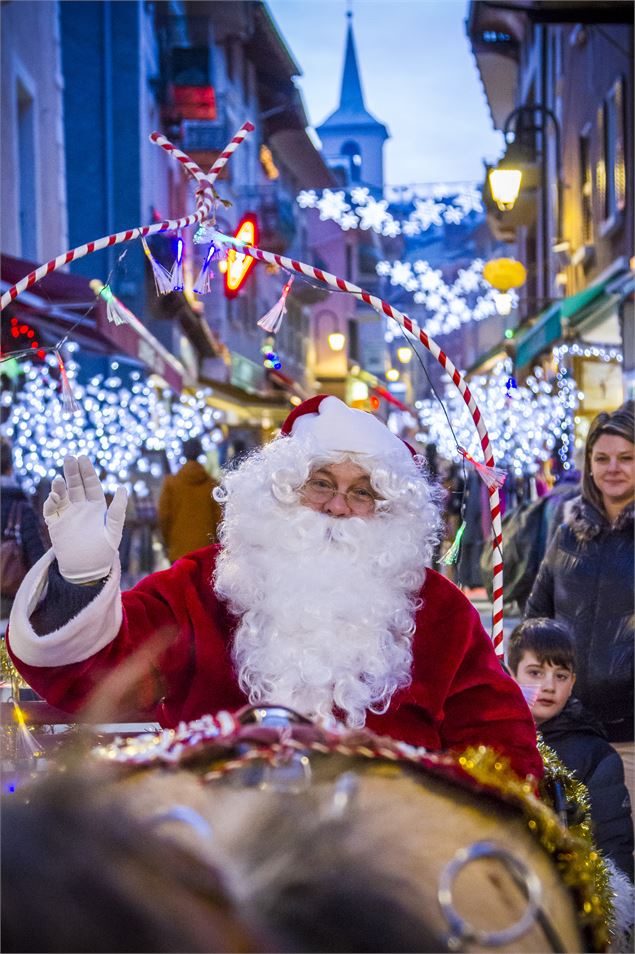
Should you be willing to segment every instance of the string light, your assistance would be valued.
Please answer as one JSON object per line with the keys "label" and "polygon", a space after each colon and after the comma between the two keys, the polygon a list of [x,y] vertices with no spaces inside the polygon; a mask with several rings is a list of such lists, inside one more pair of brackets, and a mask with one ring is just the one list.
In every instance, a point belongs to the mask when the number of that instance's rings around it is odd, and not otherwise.
{"label": "string light", "polygon": [[606,362],[613,361],[620,364],[623,363],[623,355],[621,351],[615,348],[605,348],[591,345],[583,346],[576,343],[570,344],[562,344],[553,349],[552,354],[557,361],[568,355],[578,357],[597,358]]}

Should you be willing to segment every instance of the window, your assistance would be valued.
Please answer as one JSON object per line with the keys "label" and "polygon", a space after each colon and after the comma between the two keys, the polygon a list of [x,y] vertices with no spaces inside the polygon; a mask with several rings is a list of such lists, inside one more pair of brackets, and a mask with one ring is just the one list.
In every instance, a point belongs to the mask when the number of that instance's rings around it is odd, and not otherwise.
{"label": "window", "polygon": [[346,243],[345,247],[346,271],[346,278],[350,281],[356,281],[356,274],[354,271],[353,248],[350,243]]}
{"label": "window", "polygon": [[360,148],[357,142],[349,141],[342,145],[341,150],[341,155],[348,157],[350,164],[349,174],[351,182],[361,182],[361,174],[362,158]]}
{"label": "window", "polygon": [[597,109],[597,122],[598,144],[599,153],[596,168],[595,180],[596,182],[596,191],[599,205],[599,209],[602,219],[608,218],[607,210],[608,206],[606,191],[606,158],[605,121],[605,105],[603,104]]}
{"label": "window", "polygon": [[235,80],[236,66],[234,43],[233,39],[230,37],[226,40],[225,44],[226,66],[228,79],[232,82]]}
{"label": "window", "polygon": [[592,204],[593,190],[589,130],[585,128],[579,139],[579,153],[581,196],[582,238],[584,244],[592,244],[594,239],[593,232],[593,208]]}
{"label": "window", "polygon": [[38,261],[37,222],[38,217],[37,206],[35,118],[34,98],[18,79],[16,92],[17,104],[17,140],[19,160],[19,224],[21,244],[21,254],[23,258]]}
{"label": "window", "polygon": [[609,94],[607,106],[607,132],[613,147],[610,179],[615,211],[620,213],[624,210],[626,202],[625,142],[624,101],[624,85],[623,78],[618,78]]}
{"label": "window", "polygon": [[251,65],[243,48],[243,93],[246,104],[248,103],[251,97],[251,91],[252,87],[251,80]]}
{"label": "window", "polygon": [[347,323],[348,329],[348,337],[349,345],[348,354],[351,361],[360,361],[359,342],[359,327],[358,322],[354,319],[349,319]]}
{"label": "window", "polygon": [[600,155],[596,170],[596,183],[603,221],[612,221],[625,209],[626,195],[624,108],[624,87],[623,78],[618,78],[608,94],[605,101],[599,109],[597,118]]}

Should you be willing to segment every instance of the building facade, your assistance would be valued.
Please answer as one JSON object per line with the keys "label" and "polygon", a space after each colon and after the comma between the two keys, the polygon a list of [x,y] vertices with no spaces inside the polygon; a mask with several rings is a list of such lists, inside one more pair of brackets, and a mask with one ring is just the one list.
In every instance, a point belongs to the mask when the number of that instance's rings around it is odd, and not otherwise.
{"label": "building facade", "polygon": [[520,294],[518,322],[513,348],[517,371],[521,376],[538,363],[558,361],[564,361],[584,394],[576,419],[580,443],[593,416],[601,410],[611,410],[634,392],[633,321],[633,27],[631,5],[611,2],[577,5],[562,2],[520,3],[470,3],[467,28],[495,127],[509,133],[510,144],[499,166],[517,166],[523,173],[519,197],[513,208],[500,211],[485,187],[493,230],[512,243],[517,258],[527,267],[528,279]]}
{"label": "building facade", "polygon": [[[3,133],[0,145],[1,176],[0,183],[2,214],[0,221],[0,247],[5,254],[33,262],[44,261],[68,248],[68,232],[63,123],[63,82],[58,4],[25,1],[1,4],[2,80],[0,98],[3,121]],[[36,60],[32,54],[35,48],[39,52]]]}

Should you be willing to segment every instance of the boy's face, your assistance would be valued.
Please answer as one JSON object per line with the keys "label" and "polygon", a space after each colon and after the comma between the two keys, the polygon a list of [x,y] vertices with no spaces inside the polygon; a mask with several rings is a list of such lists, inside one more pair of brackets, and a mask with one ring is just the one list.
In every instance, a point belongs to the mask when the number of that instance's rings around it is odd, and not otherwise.
{"label": "boy's face", "polygon": [[536,690],[535,702],[530,707],[537,726],[559,714],[571,695],[576,676],[569,669],[546,662],[540,662],[532,652],[526,651],[521,658],[515,677],[516,681],[522,686],[532,688]]}

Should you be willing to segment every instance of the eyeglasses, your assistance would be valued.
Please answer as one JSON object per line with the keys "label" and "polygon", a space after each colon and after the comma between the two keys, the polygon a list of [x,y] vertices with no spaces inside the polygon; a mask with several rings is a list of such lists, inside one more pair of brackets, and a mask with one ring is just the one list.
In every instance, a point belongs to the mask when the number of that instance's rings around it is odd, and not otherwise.
{"label": "eyeglasses", "polygon": [[[306,500],[317,505],[325,505],[341,492],[327,481],[317,478],[312,478],[307,481],[300,490]],[[358,513],[371,513],[374,509],[378,498],[369,490],[359,486],[341,494],[344,498],[351,511]]]}

